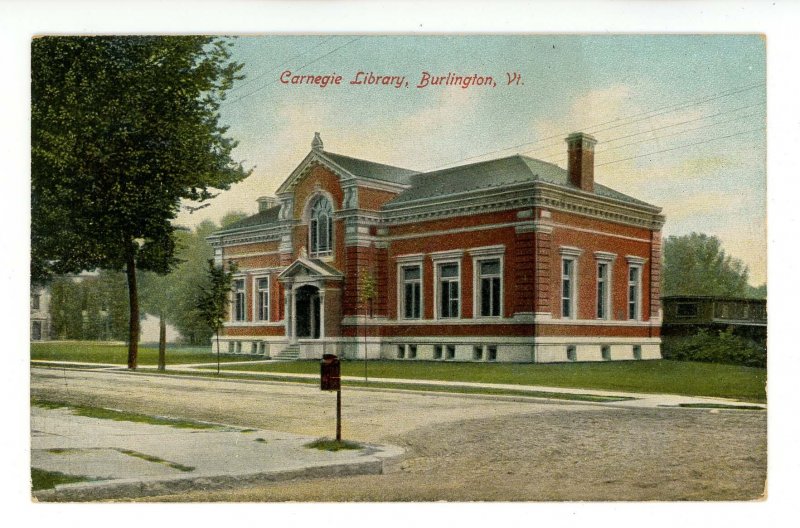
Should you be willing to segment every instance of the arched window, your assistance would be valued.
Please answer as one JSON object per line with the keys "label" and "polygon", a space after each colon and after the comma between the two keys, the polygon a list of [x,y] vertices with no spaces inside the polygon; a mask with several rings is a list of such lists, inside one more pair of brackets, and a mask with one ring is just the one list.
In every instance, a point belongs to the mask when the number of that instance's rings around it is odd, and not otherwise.
{"label": "arched window", "polygon": [[330,202],[324,197],[319,197],[313,204],[311,210],[309,228],[309,239],[310,255],[315,257],[329,255],[332,250],[332,208]]}

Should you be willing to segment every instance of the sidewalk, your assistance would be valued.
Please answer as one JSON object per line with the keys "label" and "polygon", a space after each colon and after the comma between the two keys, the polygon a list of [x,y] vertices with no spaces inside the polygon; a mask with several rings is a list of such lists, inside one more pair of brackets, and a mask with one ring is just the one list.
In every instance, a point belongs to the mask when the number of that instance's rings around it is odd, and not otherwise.
{"label": "sidewalk", "polygon": [[[751,407],[755,409],[767,409],[765,404],[746,402],[725,398],[630,392],[533,385],[500,384],[437,380],[428,380],[368,377],[369,382],[390,385],[418,385],[454,388],[462,387],[472,389],[476,388],[538,393],[565,394],[626,398],[630,399],[604,402],[593,402],[581,401],[581,403],[619,407],[632,407],[643,408],[693,406],[697,405]],[[319,380],[319,374],[284,373],[280,372],[261,372],[224,369],[237,363],[222,363],[220,373],[228,375],[246,375],[253,378],[278,378],[304,380]],[[169,365],[167,372],[203,374],[216,373],[216,363],[198,364]],[[363,382],[365,378],[357,376],[342,376],[342,382]],[[157,366],[139,366],[137,372],[156,372]],[[277,363],[275,360],[244,361],[240,364]],[[48,365],[64,363],[74,367],[79,363],[47,361]],[[117,365],[117,371],[127,371],[125,367]],[[87,367],[95,365],[86,363]],[[32,364],[38,363],[34,360]]]}
{"label": "sidewalk", "polygon": [[281,432],[220,426],[209,429],[178,428],[170,426],[92,418],[74,415],[66,408],[50,409],[31,407],[31,466],[37,469],[86,478],[85,482],[59,485],[55,489],[36,491],[33,495],[38,500],[77,501],[144,496],[200,489],[206,490],[300,478],[382,473],[384,461],[402,454],[402,448],[389,445],[364,445],[363,449],[332,452],[304,447],[315,438]]}

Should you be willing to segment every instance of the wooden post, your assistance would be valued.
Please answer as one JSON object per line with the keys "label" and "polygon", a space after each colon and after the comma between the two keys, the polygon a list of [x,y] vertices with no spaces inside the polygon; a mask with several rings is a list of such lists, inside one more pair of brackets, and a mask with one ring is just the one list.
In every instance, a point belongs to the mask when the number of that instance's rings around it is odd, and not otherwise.
{"label": "wooden post", "polygon": [[336,441],[339,442],[341,441],[341,387],[337,391],[336,416]]}

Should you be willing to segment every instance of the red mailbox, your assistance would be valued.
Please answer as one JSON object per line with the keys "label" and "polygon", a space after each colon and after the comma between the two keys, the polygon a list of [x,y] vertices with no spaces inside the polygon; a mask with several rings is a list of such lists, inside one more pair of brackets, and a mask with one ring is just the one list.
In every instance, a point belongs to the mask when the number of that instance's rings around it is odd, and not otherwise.
{"label": "red mailbox", "polygon": [[321,390],[326,391],[340,391],[340,363],[337,356],[333,354],[324,354],[321,363]]}

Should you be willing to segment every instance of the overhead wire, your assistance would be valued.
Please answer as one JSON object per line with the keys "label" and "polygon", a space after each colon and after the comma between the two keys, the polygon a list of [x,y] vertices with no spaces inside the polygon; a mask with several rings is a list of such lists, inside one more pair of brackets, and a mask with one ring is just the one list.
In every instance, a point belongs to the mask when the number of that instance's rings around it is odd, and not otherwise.
{"label": "overhead wire", "polygon": [[282,68],[294,60],[321,46],[326,43],[335,38],[335,36],[329,36],[322,41],[310,46],[300,53],[288,59],[277,66],[250,79],[246,79],[232,88],[228,93],[232,93],[242,89],[250,84],[263,77]]}
{"label": "overhead wire", "polygon": [[[757,111],[756,113],[741,115],[734,118],[683,130],[669,134],[660,135],[642,140],[634,141],[611,147],[607,147],[596,150],[595,155],[600,154],[608,151],[620,149],[628,146],[675,136],[693,131],[720,125],[744,119],[764,115]],[[713,114],[651,129],[647,131],[621,136],[603,141],[604,145],[611,142],[652,133],[656,131],[683,125],[690,123],[704,120],[764,104],[763,101],[756,104],[744,106],[733,110],[720,112]],[[546,155],[539,158],[543,161],[563,160],[566,159],[563,152],[559,152]]]}
{"label": "overhead wire", "polygon": [[655,151],[640,155],[609,161],[595,165],[597,167],[621,162],[662,153],[681,149],[725,139],[767,129],[764,127],[757,128],[737,133],[713,138],[697,142],[666,149]]}
{"label": "overhead wire", "polygon": [[[362,36],[358,36],[354,38],[307,63],[298,68],[294,69],[295,72],[298,72],[341,49],[362,38]],[[269,83],[265,84],[249,93],[227,102],[228,105],[232,105],[245,99],[265,89],[271,85],[276,83],[280,79],[276,79]]]}
{"label": "overhead wire", "polygon": [[[766,84],[761,82],[730,89],[698,100],[671,104],[650,110],[610,120],[588,126],[589,133],[595,133],[616,128],[668,113],[674,111],[700,105],[707,102],[752,90]],[[507,147],[481,153],[456,160],[434,167],[430,171],[452,166],[459,163],[525,146],[543,142],[552,139],[561,139],[572,130],[535,140],[521,143]],[[598,127],[617,122],[624,119],[624,122],[606,129],[594,129]],[[547,148],[556,144],[552,144],[522,151],[530,152]],[[640,119],[632,120],[641,116],[647,116]]]}

